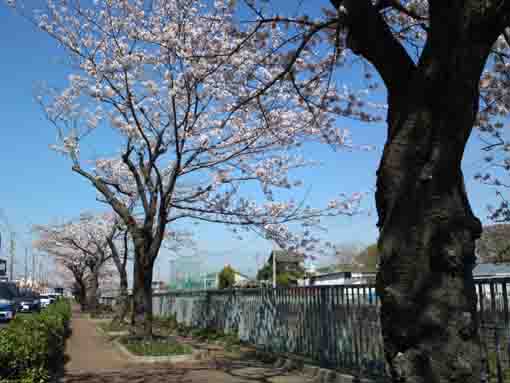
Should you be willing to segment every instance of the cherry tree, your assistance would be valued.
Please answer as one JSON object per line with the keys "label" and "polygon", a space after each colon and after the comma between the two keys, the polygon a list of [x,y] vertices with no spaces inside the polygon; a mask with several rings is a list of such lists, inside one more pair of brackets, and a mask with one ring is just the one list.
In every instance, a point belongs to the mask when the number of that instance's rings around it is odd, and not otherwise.
{"label": "cherry tree", "polygon": [[66,247],[58,245],[55,242],[47,241],[48,237],[43,236],[34,242],[34,248],[36,248],[55,258],[56,273],[65,281],[65,284],[72,287],[76,298],[81,307],[82,311],[86,311],[88,300],[87,294],[88,286],[87,282],[88,278],[88,269],[85,262],[85,258],[81,252],[71,251]]}
{"label": "cherry tree", "polygon": [[[75,159],[74,170],[89,178],[122,217],[121,195],[131,195],[133,182],[113,182],[105,173],[134,180],[141,200],[146,212],[157,212],[144,217],[145,236],[140,222],[124,217],[135,242],[135,252],[154,255],[163,230],[154,222],[173,222],[172,217],[186,216],[224,222],[277,227],[289,210],[286,204],[255,205],[234,197],[245,177],[260,182],[266,195],[272,188],[290,185],[286,171],[305,164],[290,157],[282,163],[273,149],[286,148],[289,155],[302,138],[319,137],[330,144],[346,145],[344,131],[338,131],[333,113],[370,122],[375,119],[368,98],[336,81],[336,73],[362,57],[362,73],[369,92],[384,86],[387,100],[387,138],[377,174],[376,204],[378,213],[380,266],[376,286],[382,302],[381,316],[386,356],[394,381],[423,382],[476,382],[480,371],[478,321],[472,269],[475,263],[475,242],[481,232],[481,223],[471,210],[460,165],[466,144],[474,126],[489,134],[502,130],[507,112],[510,5],[509,1],[367,0],[330,0],[332,7],[319,16],[288,17],[271,15],[269,6],[248,1],[243,5],[253,13],[248,23],[239,24],[229,5],[218,1],[212,8],[197,2],[156,1],[146,10],[142,2],[98,1],[95,9],[77,9],[71,1],[50,3],[50,10],[40,18],[40,26],[66,46],[85,75],[71,78],[72,86],[57,97],[47,112],[55,122],[71,127],[58,148]],[[106,122],[122,131],[127,143],[116,168],[111,160],[91,174],[81,167],[78,156],[82,135]],[[249,156],[227,156],[226,149],[247,142]],[[84,108],[81,97],[102,101],[103,109]],[[189,185],[202,182],[209,171],[215,183],[193,188]],[[496,134],[493,150],[509,150]],[[147,188],[160,182],[158,198]],[[169,166],[154,168],[165,158]],[[150,262],[139,262],[139,268],[150,267]],[[89,123],[85,124],[74,124],[76,118]],[[185,183],[178,180],[192,173]],[[138,260],[154,258],[138,255]]]}
{"label": "cherry tree", "polygon": [[34,226],[33,230],[39,237],[33,246],[37,249],[55,257],[57,263],[73,273],[81,293],[81,298],[86,298],[86,308],[93,312],[98,310],[98,292],[101,273],[112,274],[105,268],[111,259],[111,254],[108,250],[106,238],[100,227],[94,225],[94,216],[84,214],[77,220],[55,225],[42,225]]}
{"label": "cherry tree", "polygon": [[[132,260],[133,246],[127,229],[118,215],[114,213],[106,213],[97,215],[94,223],[102,233],[111,254],[112,261],[116,268],[119,281],[117,303],[117,308],[112,322],[116,323],[123,322],[130,308],[130,302],[128,288],[128,278],[127,265],[128,261]],[[172,253],[176,254],[184,248],[192,248],[194,244],[191,233],[184,231],[180,231],[172,232],[166,231],[162,245],[164,249]]]}
{"label": "cherry tree", "polygon": [[[315,54],[327,58],[334,54],[336,66],[328,68],[333,79],[334,69],[363,58],[359,72],[370,82],[369,89],[376,90],[380,84],[385,88],[387,103],[387,137],[377,175],[376,205],[378,214],[380,267],[377,278],[377,290],[382,302],[381,319],[386,356],[394,382],[476,382],[480,380],[481,364],[475,289],[472,271],[475,264],[475,242],[482,232],[481,222],[473,213],[467,197],[461,165],[466,143],[474,127],[490,135],[487,151],[500,150],[504,170],[509,168],[506,154],[510,149],[501,132],[508,114],[508,92],[510,45],[510,2],[505,0],[490,2],[476,0],[454,1],[420,0],[330,0],[333,9],[325,10],[323,18],[268,16],[263,5],[257,8],[252,1],[247,3],[261,21],[285,26],[289,32],[286,38],[301,37],[289,59],[293,64],[286,77],[298,93],[302,87],[294,78],[310,78],[317,69],[317,60],[308,56],[307,44],[330,43],[331,50],[315,49]],[[508,214],[508,203],[502,198],[502,206],[493,212],[501,218]]]}
{"label": "cherry tree", "polygon": [[[39,99],[49,120],[57,127],[59,142],[52,148],[71,158],[73,171],[88,180],[97,189],[101,200],[111,206],[126,227],[133,242],[134,257],[133,318],[136,332],[150,337],[152,331],[152,288],[153,267],[169,225],[175,225],[178,220],[200,220],[253,230],[294,251],[312,251],[317,238],[311,229],[323,215],[353,214],[358,207],[360,195],[338,197],[323,208],[312,208],[297,201],[284,199],[280,192],[301,186],[301,181],[290,179],[290,171],[315,164],[299,154],[302,141],[326,142],[334,148],[351,147],[348,130],[335,127],[337,117],[348,116],[365,120],[375,119],[355,102],[358,98],[348,89],[336,90],[324,69],[306,80],[288,74],[293,64],[306,67],[302,59],[296,59],[296,38],[287,39],[285,32],[275,24],[261,20],[254,23],[241,23],[234,13],[233,3],[188,0],[152,1],[149,8],[144,1],[102,0],[89,7],[78,1],[47,1],[47,8],[36,15],[38,27],[59,42],[72,62],[74,71],[69,77],[69,86],[62,90],[49,90]],[[96,159],[93,164],[83,161],[81,154],[82,142],[108,126],[118,135],[108,155]],[[331,67],[334,55],[318,59],[312,49],[314,33],[305,32],[307,44],[298,45],[297,50],[321,67]],[[300,235],[292,234],[287,225],[298,221],[305,226]]]}
{"label": "cherry tree", "polygon": [[128,261],[131,257],[130,254],[131,250],[129,234],[119,218],[114,213],[104,213],[102,214],[88,215],[86,222],[87,227],[85,230],[92,233],[91,237],[95,244],[105,255],[108,254],[111,260],[112,267],[115,271],[109,269],[108,276],[110,290],[113,289],[118,291],[116,310],[114,317],[112,321],[117,323],[123,321],[129,310],[128,276],[127,267]]}
{"label": "cherry tree", "polygon": [[488,2],[472,0],[461,1],[411,0],[407,1],[331,0],[339,21],[346,32],[345,42],[350,51],[368,61],[379,75],[387,91],[388,111],[387,115],[388,135],[378,172],[376,198],[380,232],[379,242],[380,266],[377,278],[377,289],[382,301],[381,318],[386,355],[394,381],[421,382],[479,382],[481,368],[476,297],[472,272],[475,262],[475,241],[481,234],[481,223],[473,214],[466,194],[461,166],[465,146],[474,126],[483,126],[489,121],[495,122],[502,109],[491,110],[484,105],[484,99],[499,98],[506,90],[492,88],[500,75],[493,65],[500,60],[506,60],[509,50],[505,38],[510,19],[510,5],[508,1]]}

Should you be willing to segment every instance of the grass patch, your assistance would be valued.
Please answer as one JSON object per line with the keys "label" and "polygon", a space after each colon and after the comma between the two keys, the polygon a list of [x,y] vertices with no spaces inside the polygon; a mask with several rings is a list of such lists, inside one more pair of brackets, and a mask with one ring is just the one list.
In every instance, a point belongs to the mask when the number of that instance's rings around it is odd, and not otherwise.
{"label": "grass patch", "polygon": [[157,333],[163,335],[177,335],[185,337],[191,337],[199,341],[207,343],[213,343],[221,345],[224,347],[225,351],[232,352],[236,352],[240,350],[241,343],[237,335],[233,333],[224,333],[213,328],[193,328],[177,322],[175,316],[171,315],[172,316],[160,317],[155,317],[153,323]]}
{"label": "grass patch", "polygon": [[148,339],[140,338],[125,337],[120,339],[120,342],[132,353],[139,356],[171,356],[176,355],[191,354],[193,350],[190,346],[176,342],[175,339],[166,337]]}
{"label": "grass patch", "polygon": [[184,330],[187,334],[192,336],[193,338],[209,343],[215,343],[223,345],[226,351],[230,352],[239,350],[241,343],[237,335],[232,333],[224,333],[211,328],[202,328],[200,329],[188,329]]}
{"label": "grass patch", "polygon": [[175,317],[176,316],[168,316],[166,317],[155,317],[153,320],[153,327],[163,331],[167,333],[170,333],[176,330],[179,326]]}
{"label": "grass patch", "polygon": [[[489,368],[490,373],[489,376],[489,381],[490,383],[494,383],[498,382],[497,375],[497,357],[496,352],[492,351],[491,351],[488,356]],[[506,367],[506,363],[502,362],[501,364],[503,381],[505,383],[510,383],[510,368]]]}
{"label": "grass patch", "polygon": [[109,322],[98,323],[98,327],[105,332],[115,332],[128,331],[129,329],[129,324],[122,322],[121,323],[108,321]]}

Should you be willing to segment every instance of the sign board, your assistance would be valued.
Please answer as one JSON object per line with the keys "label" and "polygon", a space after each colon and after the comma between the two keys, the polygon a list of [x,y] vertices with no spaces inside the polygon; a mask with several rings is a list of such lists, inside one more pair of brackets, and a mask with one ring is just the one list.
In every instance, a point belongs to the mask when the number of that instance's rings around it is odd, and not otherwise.
{"label": "sign board", "polygon": [[3,259],[0,259],[0,278],[2,277],[6,277],[7,275],[7,261]]}

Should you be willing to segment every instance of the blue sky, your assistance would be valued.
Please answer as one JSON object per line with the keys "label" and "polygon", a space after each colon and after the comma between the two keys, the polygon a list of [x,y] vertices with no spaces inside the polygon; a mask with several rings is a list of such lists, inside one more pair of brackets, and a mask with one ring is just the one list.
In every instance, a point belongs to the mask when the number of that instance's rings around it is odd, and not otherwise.
{"label": "blue sky", "polygon": [[[38,82],[45,81],[53,85],[60,85],[67,77],[67,67],[60,62],[61,52],[47,36],[38,32],[25,20],[13,14],[8,8],[0,5],[1,58],[0,63],[0,134],[2,145],[0,152],[0,168],[2,179],[0,190],[0,208],[4,210],[18,235],[18,271],[22,271],[23,247],[30,244],[28,232],[30,224],[50,222],[57,219],[76,217],[83,210],[105,209],[103,205],[96,202],[94,189],[79,176],[71,172],[69,161],[49,149],[49,145],[55,142],[55,130],[45,119],[38,104],[34,100],[33,94]],[[334,152],[324,146],[311,145],[304,150],[307,155],[324,162],[324,167],[305,172],[305,183],[310,189],[310,204],[320,204],[330,197],[342,192],[373,191],[376,171],[385,138],[385,127],[383,123],[367,127],[351,121],[342,121],[342,126],[351,129],[355,144],[375,144],[375,149],[371,151]],[[218,269],[227,262],[248,273],[255,273],[256,265],[255,257],[259,253],[259,260],[267,256],[271,248],[271,243],[251,237],[243,241],[234,240],[231,234],[220,227],[202,224],[195,230],[205,270]],[[327,236],[336,243],[362,242],[368,244],[376,240],[377,234],[373,195],[369,194],[365,205],[369,213],[354,217],[333,218],[325,222],[329,231]],[[495,201],[493,190],[474,181],[473,176],[483,164],[479,148],[480,144],[475,132],[471,137],[464,162],[464,168],[469,196],[476,214],[485,222],[487,204]],[[167,260],[163,259],[158,263],[156,274],[165,277],[168,269]],[[348,81],[355,83],[360,79],[347,77]],[[3,257],[6,250],[4,245],[0,252]]]}

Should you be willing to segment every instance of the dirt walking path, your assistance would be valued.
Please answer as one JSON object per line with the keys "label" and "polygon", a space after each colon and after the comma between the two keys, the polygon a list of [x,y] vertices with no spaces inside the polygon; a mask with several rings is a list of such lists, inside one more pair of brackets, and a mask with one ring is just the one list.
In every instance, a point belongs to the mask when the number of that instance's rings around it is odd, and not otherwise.
{"label": "dirt walking path", "polygon": [[102,337],[97,331],[93,322],[75,310],[73,313],[72,326],[72,334],[66,345],[66,355],[70,358],[65,367],[67,371],[71,373],[80,372],[95,372],[105,370],[119,370],[124,368],[128,365],[122,358],[112,344],[107,342],[106,338]]}
{"label": "dirt walking path", "polygon": [[66,345],[66,355],[68,360],[65,366],[65,374],[61,381],[65,383],[191,383],[304,383],[310,381],[301,376],[292,376],[281,370],[262,365],[255,361],[245,361],[229,362],[224,364],[213,361],[196,364],[181,365],[171,364],[135,364],[125,359],[109,341],[97,332],[95,323],[74,309],[72,323],[72,334]]}

